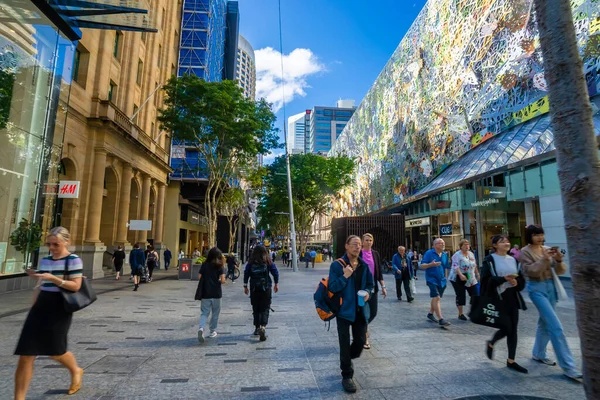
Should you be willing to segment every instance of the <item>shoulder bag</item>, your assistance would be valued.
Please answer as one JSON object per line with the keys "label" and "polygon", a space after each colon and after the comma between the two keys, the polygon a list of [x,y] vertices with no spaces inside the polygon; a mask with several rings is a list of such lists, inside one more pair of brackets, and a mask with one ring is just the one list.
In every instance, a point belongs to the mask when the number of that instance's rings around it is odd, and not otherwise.
{"label": "shoulder bag", "polygon": [[[75,292],[62,288],[60,288],[64,303],[65,310],[70,313],[76,312],[88,306],[97,300],[97,296],[86,277],[82,276],[81,286],[79,290]],[[65,260],[65,265],[63,279],[68,276],[68,263],[69,259],[68,256]]]}

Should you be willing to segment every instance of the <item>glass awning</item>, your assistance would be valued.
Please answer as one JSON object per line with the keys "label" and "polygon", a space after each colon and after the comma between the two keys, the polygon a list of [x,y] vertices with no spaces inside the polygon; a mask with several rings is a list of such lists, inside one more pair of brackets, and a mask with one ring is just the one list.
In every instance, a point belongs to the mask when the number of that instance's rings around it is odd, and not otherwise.
{"label": "glass awning", "polygon": [[148,3],[144,0],[47,0],[48,2],[63,19],[73,26],[81,28],[101,29],[131,31],[135,31],[158,32],[152,22],[151,16],[148,11]]}
{"label": "glass awning", "polygon": [[[413,197],[420,197],[435,192],[450,188],[473,178],[482,177],[500,168],[518,163],[537,156],[552,152],[555,148],[550,115],[548,114],[510,129],[504,133],[493,137],[465,154],[458,160],[443,171]],[[600,136],[600,114],[596,113],[593,118],[595,135]]]}

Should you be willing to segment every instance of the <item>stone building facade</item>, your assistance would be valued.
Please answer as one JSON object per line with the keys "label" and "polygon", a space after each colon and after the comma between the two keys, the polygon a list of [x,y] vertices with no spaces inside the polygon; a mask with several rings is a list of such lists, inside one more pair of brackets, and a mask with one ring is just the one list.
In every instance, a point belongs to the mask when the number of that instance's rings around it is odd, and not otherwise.
{"label": "stone building facade", "polygon": [[[54,224],[64,226],[71,231],[73,250],[83,258],[90,277],[101,277],[110,269],[110,258],[116,245],[124,245],[126,249],[137,243],[144,245],[151,243],[160,248],[163,241],[164,211],[168,174],[172,171],[169,165],[171,139],[167,133],[159,130],[158,111],[163,104],[164,94],[160,89],[176,71],[180,33],[181,1],[155,0],[149,2],[149,12],[159,33],[83,30],[83,37],[77,45],[61,161],[60,180],[81,181],[79,199],[48,199],[56,202],[57,217]],[[151,231],[136,231],[128,228],[131,220],[152,220]]]}

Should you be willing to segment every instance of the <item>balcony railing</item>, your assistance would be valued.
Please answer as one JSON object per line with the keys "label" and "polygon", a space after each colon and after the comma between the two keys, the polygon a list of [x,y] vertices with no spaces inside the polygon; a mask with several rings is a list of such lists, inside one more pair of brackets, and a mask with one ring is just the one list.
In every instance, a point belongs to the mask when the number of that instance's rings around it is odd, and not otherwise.
{"label": "balcony railing", "polygon": [[98,111],[97,116],[99,119],[111,121],[117,125],[131,137],[159,158],[159,159],[168,164],[169,162],[169,154],[162,148],[144,131],[138,126],[130,120],[128,116],[120,110],[112,103],[106,100],[100,100],[98,106]]}

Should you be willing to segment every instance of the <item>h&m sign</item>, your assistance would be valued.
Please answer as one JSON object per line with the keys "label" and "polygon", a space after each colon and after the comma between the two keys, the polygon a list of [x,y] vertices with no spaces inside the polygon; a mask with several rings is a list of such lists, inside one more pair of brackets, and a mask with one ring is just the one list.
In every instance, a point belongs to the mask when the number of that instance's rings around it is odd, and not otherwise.
{"label": "h&m sign", "polygon": [[80,181],[60,181],[58,188],[58,198],[69,198],[74,199],[79,198],[80,185]]}

